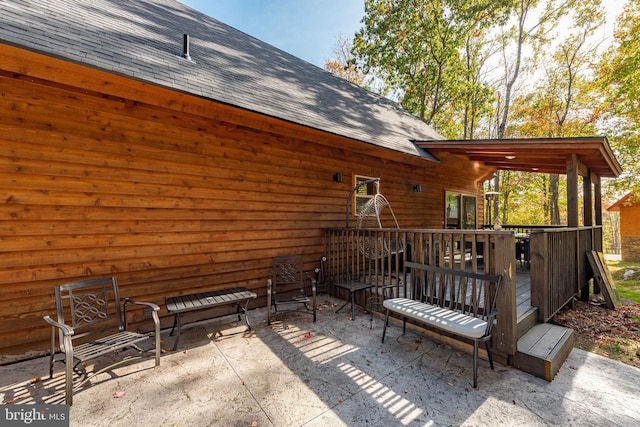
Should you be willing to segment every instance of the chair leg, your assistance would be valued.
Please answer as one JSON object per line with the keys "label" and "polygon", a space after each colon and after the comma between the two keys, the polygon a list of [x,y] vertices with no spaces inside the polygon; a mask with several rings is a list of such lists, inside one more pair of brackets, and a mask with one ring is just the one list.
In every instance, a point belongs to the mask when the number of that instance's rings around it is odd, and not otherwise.
{"label": "chair leg", "polygon": [[389,310],[385,310],[385,316],[383,330],[382,339],[381,341],[383,344],[385,336],[387,327],[388,325],[389,314],[390,314]]}
{"label": "chair leg", "polygon": [[272,294],[272,288],[271,290],[272,284],[272,280],[268,278],[267,283],[267,325],[271,325],[271,314]]}
{"label": "chair leg", "polygon": [[491,369],[494,370],[494,367],[492,358],[492,354],[490,348],[489,341],[485,341],[485,345]]}
{"label": "chair leg", "polygon": [[477,388],[477,375],[478,355],[478,341],[476,340],[474,341],[473,362],[473,388]]}
{"label": "chair leg", "polygon": [[355,317],[355,292],[350,292],[351,307],[352,315],[352,319],[350,320],[354,321]]}
{"label": "chair leg", "polygon": [[51,344],[49,366],[50,379],[54,378],[53,377],[53,367],[55,359],[55,338],[56,330],[52,326],[51,330],[52,334],[51,335]]}
{"label": "chair leg", "polygon": [[65,403],[70,406],[72,405],[73,401],[73,365],[73,353],[70,340],[71,341],[69,337],[65,337],[65,341],[69,341],[65,345]]}
{"label": "chair leg", "polygon": [[158,315],[156,311],[152,311],[152,316],[154,321],[155,327],[155,365],[156,367],[160,365],[161,344],[160,329],[160,323]]}

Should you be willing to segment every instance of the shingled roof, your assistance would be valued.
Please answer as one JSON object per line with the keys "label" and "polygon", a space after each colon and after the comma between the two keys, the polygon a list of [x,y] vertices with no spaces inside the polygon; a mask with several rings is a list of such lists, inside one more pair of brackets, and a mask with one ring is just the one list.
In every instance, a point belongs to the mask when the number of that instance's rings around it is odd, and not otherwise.
{"label": "shingled roof", "polygon": [[[313,128],[428,159],[435,160],[427,151],[414,144],[413,140],[439,140],[443,138],[423,121],[401,109],[397,104],[354,85],[302,60],[173,0],[30,0],[25,2],[0,2],[0,42],[202,97]],[[190,60],[182,58],[184,33],[190,35]]]}

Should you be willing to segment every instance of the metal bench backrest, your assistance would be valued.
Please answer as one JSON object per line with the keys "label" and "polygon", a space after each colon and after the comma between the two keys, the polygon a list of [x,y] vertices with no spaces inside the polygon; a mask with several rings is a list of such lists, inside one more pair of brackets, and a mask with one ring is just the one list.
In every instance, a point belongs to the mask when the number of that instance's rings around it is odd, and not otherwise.
{"label": "metal bench backrest", "polygon": [[60,285],[55,288],[58,322],[72,326],[75,331],[73,336],[74,340],[95,332],[112,329],[123,331],[126,327],[122,312],[116,277],[106,277],[89,279]]}
{"label": "metal bench backrest", "polygon": [[495,311],[497,295],[501,279],[500,275],[488,275],[444,268],[408,262],[404,266],[412,268],[411,276],[414,286],[415,298],[427,303],[443,307],[476,317],[486,319],[488,314]]}

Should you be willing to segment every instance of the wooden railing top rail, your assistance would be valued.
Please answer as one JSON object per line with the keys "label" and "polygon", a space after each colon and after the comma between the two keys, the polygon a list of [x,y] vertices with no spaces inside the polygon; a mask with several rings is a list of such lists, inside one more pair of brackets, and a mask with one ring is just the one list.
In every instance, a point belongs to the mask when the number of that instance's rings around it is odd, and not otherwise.
{"label": "wooden railing top rail", "polygon": [[351,232],[365,231],[409,233],[438,234],[467,234],[471,235],[504,234],[508,234],[513,233],[509,230],[493,230],[471,229],[433,229],[411,228],[362,228],[358,229],[354,228],[333,227],[325,229],[329,231],[353,231]]}

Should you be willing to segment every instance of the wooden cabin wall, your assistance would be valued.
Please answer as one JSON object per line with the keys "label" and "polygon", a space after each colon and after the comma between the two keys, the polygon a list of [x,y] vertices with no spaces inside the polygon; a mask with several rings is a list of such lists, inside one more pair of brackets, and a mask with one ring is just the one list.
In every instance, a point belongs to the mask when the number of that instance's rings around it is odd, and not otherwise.
{"label": "wooden cabin wall", "polygon": [[[164,297],[231,286],[245,286],[256,291],[260,297],[250,307],[265,306],[266,282],[273,256],[291,253],[302,254],[306,270],[318,265],[323,249],[323,228],[344,226],[346,198],[352,187],[353,174],[381,177],[381,191],[390,201],[402,227],[442,228],[445,190],[478,192],[477,171],[461,159],[448,159],[439,164],[212,102],[207,100],[5,46],[0,46],[0,237],[0,364],[42,354],[48,347],[50,333],[41,316],[55,313],[54,285],[94,276],[117,276],[122,296],[160,304],[163,327],[172,324],[164,306]],[[141,331],[151,328],[141,311],[132,313],[130,321]],[[335,172],[343,173],[343,183],[333,182]],[[413,192],[413,184],[422,184],[421,193]]]}
{"label": "wooden cabin wall", "polygon": [[621,256],[623,261],[640,261],[640,203],[636,203],[630,204],[621,204],[620,209],[620,225],[621,247]]}

